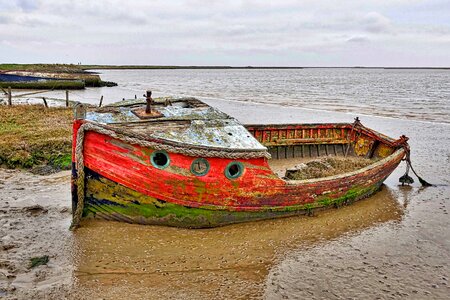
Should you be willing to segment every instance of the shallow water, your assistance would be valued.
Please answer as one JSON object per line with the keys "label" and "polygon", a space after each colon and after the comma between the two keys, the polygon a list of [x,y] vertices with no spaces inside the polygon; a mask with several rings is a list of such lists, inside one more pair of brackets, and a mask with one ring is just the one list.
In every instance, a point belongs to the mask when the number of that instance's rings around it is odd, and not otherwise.
{"label": "shallow water", "polygon": [[[150,298],[197,299],[201,298],[244,299],[254,298],[277,299],[403,298],[410,299],[447,299],[449,294],[450,254],[450,126],[441,122],[427,122],[389,118],[361,116],[363,124],[394,137],[404,134],[409,135],[414,168],[427,180],[438,185],[423,189],[417,181],[410,187],[398,187],[398,179],[404,172],[404,163],[387,179],[382,191],[374,196],[347,207],[319,212],[313,218],[304,216],[242,224],[207,230],[191,230],[152,226],[143,226],[109,222],[88,222],[74,233],[68,231],[70,199],[68,174],[58,174],[42,177],[15,171],[0,171],[0,245],[14,245],[14,247],[0,252],[0,297],[25,299],[36,298],[103,298],[107,299],[124,298],[135,299]],[[209,99],[208,103],[236,117],[244,123],[341,122],[351,122],[356,114],[307,110],[281,105],[270,105]],[[27,266],[30,256],[50,255],[49,265],[28,270]],[[38,203],[47,209],[47,213],[32,213],[26,208]]]}
{"label": "shallow water", "polygon": [[[292,107],[312,108],[332,111],[355,112],[372,115],[395,117],[446,123],[450,123],[450,70],[396,70],[374,69],[325,69],[260,70],[98,70],[103,80],[113,81],[119,83],[119,87],[105,88],[92,88],[81,91],[71,91],[69,96],[73,99],[98,104],[100,97],[104,96],[103,104],[119,101],[123,98],[141,97],[145,90],[150,89],[154,92],[154,96],[192,96],[204,99],[221,99],[254,103],[267,103]],[[64,99],[64,91],[42,94],[41,96],[54,97]]]}

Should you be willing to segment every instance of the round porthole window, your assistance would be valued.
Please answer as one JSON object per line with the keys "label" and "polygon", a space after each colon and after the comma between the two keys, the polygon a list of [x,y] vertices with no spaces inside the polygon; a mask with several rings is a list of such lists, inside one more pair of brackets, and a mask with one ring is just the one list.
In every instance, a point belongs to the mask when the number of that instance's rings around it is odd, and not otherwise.
{"label": "round porthole window", "polygon": [[151,154],[151,158],[150,159],[153,166],[159,169],[163,169],[170,165],[170,159],[168,155],[165,151],[155,151]]}
{"label": "round porthole window", "polygon": [[228,164],[225,170],[225,174],[227,178],[231,179],[235,179],[239,177],[243,174],[244,168],[243,164],[239,162],[232,162]]}
{"label": "round porthole window", "polygon": [[206,159],[202,158],[198,158],[193,161],[190,169],[193,174],[199,176],[203,176],[207,174],[210,168],[209,162]]}

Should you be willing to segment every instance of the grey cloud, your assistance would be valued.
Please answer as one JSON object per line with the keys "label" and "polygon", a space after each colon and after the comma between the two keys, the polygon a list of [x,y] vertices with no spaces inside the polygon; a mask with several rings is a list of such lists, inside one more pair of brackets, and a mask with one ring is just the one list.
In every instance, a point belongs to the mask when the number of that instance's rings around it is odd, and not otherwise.
{"label": "grey cloud", "polygon": [[368,38],[360,36],[355,36],[357,37],[353,37],[347,40],[347,42],[352,43],[366,43],[370,41]]}
{"label": "grey cloud", "polygon": [[386,17],[376,12],[371,12],[364,16],[364,17],[361,22],[365,29],[370,32],[374,33],[387,32],[390,30],[391,26],[391,21]]}
{"label": "grey cloud", "polygon": [[[349,59],[348,64],[352,65],[350,52],[359,46],[369,42],[374,54],[381,49],[384,56],[377,58],[389,60],[389,50],[396,54],[400,50],[409,51],[411,43],[420,42],[437,46],[423,55],[431,56],[435,53],[450,52],[450,46],[444,42],[449,40],[450,24],[442,22],[438,24],[417,22],[418,8],[406,0],[381,1],[377,0],[355,1],[343,1],[336,5],[324,0],[285,0],[273,1],[239,0],[222,1],[180,0],[125,1],[121,0],[70,0],[12,1],[7,3],[21,3],[21,5],[0,3],[0,9],[5,17],[0,16],[0,36],[9,43],[10,52],[23,53],[25,58],[34,61],[41,60],[40,54],[27,47],[27,41],[43,40],[52,41],[41,46],[47,51],[46,57],[59,56],[58,47],[64,50],[68,57],[78,57],[85,62],[101,57],[103,62],[121,60],[125,65],[130,58],[143,64],[149,63],[145,57],[152,58],[152,63],[158,63],[162,53],[173,53],[165,58],[172,57],[178,63],[192,64],[191,58],[204,59],[205,63],[213,61],[217,64],[247,60],[244,65],[269,59],[265,64],[269,65],[273,63],[270,59],[280,56],[291,59],[292,65],[308,64],[309,59],[321,57],[325,60],[332,60],[340,57]],[[405,20],[404,10],[408,8],[408,19]],[[135,50],[141,53],[135,56]],[[183,53],[176,57],[174,53]]]}
{"label": "grey cloud", "polygon": [[39,1],[37,0],[17,0],[17,6],[21,8],[22,10],[26,12],[30,12],[35,10],[38,9],[39,5]]}
{"label": "grey cloud", "polygon": [[45,27],[52,26],[53,24],[47,20],[42,18],[34,17],[30,17],[26,16],[28,17],[21,18],[17,23],[23,26],[30,27]]}
{"label": "grey cloud", "polygon": [[12,17],[7,15],[0,15],[0,24],[9,25],[13,26],[14,25],[18,25],[28,27],[30,27],[47,26],[52,24],[46,20],[42,18],[39,18],[26,15],[16,16]]}
{"label": "grey cloud", "polygon": [[9,16],[5,15],[1,15],[0,13],[0,24],[7,24],[11,23],[12,19]]}

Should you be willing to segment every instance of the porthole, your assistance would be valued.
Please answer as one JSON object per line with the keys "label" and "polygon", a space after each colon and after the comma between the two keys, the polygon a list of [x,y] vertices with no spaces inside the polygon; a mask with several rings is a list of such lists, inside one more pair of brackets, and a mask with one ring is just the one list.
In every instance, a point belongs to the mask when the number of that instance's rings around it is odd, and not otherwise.
{"label": "porthole", "polygon": [[155,151],[151,154],[151,158],[150,159],[153,166],[159,169],[163,169],[170,165],[170,159],[168,155],[165,151]]}
{"label": "porthole", "polygon": [[210,168],[209,162],[206,159],[202,158],[197,158],[192,162],[191,167],[190,169],[193,174],[199,176],[203,176],[207,174]]}
{"label": "porthole", "polygon": [[239,177],[243,174],[244,168],[243,164],[239,162],[232,162],[228,164],[225,170],[225,176],[230,179],[235,179]]}

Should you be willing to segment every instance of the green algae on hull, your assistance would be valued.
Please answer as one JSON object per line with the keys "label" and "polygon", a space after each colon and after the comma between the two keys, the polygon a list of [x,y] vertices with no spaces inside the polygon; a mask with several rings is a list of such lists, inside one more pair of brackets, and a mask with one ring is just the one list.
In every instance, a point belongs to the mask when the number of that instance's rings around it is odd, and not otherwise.
{"label": "green algae on hull", "polygon": [[311,215],[313,211],[330,207],[338,207],[369,196],[375,193],[381,187],[381,182],[367,187],[357,187],[334,199],[327,197],[319,198],[314,202],[301,205],[281,207],[263,207],[258,211],[230,211],[223,207],[201,207],[197,208],[184,206],[168,202],[148,196],[112,181],[87,169],[88,174],[86,184],[87,192],[83,216],[87,218],[96,218],[141,224],[160,225],[191,228],[204,228],[215,227],[235,223],[306,214]]}

